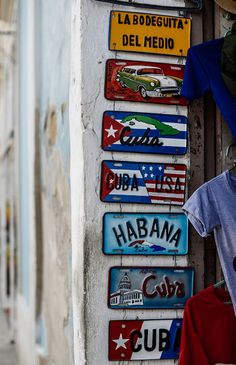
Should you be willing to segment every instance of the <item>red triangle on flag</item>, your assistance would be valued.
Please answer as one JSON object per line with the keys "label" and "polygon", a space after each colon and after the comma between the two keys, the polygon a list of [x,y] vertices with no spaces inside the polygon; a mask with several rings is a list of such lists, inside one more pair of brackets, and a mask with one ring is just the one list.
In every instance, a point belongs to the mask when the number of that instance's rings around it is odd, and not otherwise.
{"label": "red triangle on flag", "polygon": [[105,112],[104,114],[103,121],[103,130],[102,143],[102,147],[105,148],[120,140],[120,136],[124,126],[115,119],[113,119],[110,115]]}
{"label": "red triangle on flag", "polygon": [[112,184],[110,182],[111,178],[115,182],[115,180],[117,177],[115,173],[108,167],[105,161],[103,161],[102,164],[102,173],[101,180],[102,178],[101,185],[101,199],[103,202],[108,194],[114,189],[115,185],[114,183],[113,187],[114,186],[112,189]]}

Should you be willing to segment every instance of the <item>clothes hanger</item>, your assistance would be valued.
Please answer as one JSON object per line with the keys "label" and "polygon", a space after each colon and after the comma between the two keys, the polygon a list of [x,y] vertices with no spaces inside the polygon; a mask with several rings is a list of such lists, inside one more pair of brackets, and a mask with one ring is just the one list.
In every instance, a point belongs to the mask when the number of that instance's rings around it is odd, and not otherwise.
{"label": "clothes hanger", "polygon": [[[232,166],[228,171],[233,174],[236,174],[236,159],[233,160],[233,164]],[[235,142],[230,144],[229,144],[226,149],[225,156],[228,157],[229,155],[230,148],[234,146],[235,148],[236,144]],[[235,23],[236,25],[236,22]]]}
{"label": "clothes hanger", "polygon": [[224,279],[218,282],[213,285],[214,288],[218,288],[225,285],[225,280]]}
{"label": "clothes hanger", "polygon": [[228,30],[227,31],[224,36],[225,37],[232,34],[232,33],[236,31],[236,20],[235,20],[232,25],[230,29]]}
{"label": "clothes hanger", "polygon": [[233,165],[229,170],[230,173],[236,174],[236,159],[234,159],[233,164]]}
{"label": "clothes hanger", "polygon": [[[218,282],[213,285],[214,289],[219,288],[226,285],[226,283],[224,279]],[[232,301],[231,300],[223,302],[225,305],[231,305],[232,303]]]}

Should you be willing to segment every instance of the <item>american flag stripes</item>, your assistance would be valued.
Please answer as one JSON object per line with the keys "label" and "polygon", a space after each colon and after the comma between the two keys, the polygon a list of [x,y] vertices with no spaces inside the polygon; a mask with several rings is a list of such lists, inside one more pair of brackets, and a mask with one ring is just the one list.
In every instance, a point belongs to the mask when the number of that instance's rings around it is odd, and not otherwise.
{"label": "american flag stripes", "polygon": [[105,202],[131,203],[160,204],[183,205],[185,198],[186,172],[186,166],[182,164],[156,163],[142,163],[134,162],[112,161],[103,161],[102,166],[102,175],[101,200]]}

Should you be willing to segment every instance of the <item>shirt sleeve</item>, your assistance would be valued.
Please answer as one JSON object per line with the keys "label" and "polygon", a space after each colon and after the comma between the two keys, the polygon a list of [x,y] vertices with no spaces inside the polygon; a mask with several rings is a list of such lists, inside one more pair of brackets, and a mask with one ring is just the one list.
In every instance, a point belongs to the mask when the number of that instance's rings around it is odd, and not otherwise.
{"label": "shirt sleeve", "polygon": [[214,228],[216,228],[219,224],[219,219],[215,205],[215,202],[212,195],[209,187],[207,183],[196,190],[193,194],[188,200],[182,208],[184,212],[198,233],[203,237],[208,235],[213,232]]}
{"label": "shirt sleeve", "polygon": [[179,358],[178,365],[210,365],[205,351],[198,334],[196,331],[190,309],[187,302],[184,313],[182,328],[180,348],[180,354]]}
{"label": "shirt sleeve", "polygon": [[195,46],[189,49],[188,51],[185,69],[184,74],[183,84],[181,90],[181,96],[185,97],[186,99],[191,100],[201,97],[210,87],[209,80],[208,76],[204,68],[203,62],[201,62],[201,57],[199,53],[201,45],[199,46]]}

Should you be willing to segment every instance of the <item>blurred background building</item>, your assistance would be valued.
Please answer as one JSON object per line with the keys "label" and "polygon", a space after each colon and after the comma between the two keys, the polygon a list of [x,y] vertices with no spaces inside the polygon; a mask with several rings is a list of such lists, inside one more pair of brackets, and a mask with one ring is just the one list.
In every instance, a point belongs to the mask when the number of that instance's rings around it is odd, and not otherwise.
{"label": "blurred background building", "polygon": [[10,339],[15,341],[19,364],[73,364],[73,358],[72,285],[71,211],[69,115],[69,103],[71,32],[72,1],[28,1],[0,0],[0,108],[2,119],[0,130],[0,147],[1,235],[0,296],[1,306],[8,318],[10,329]]}

